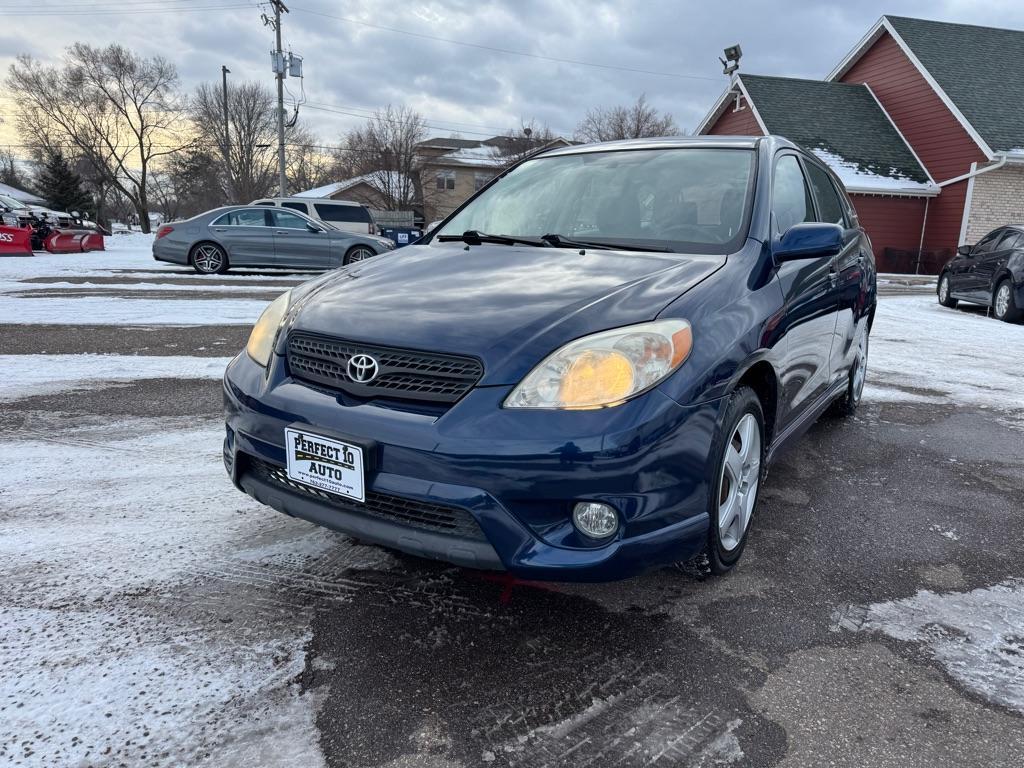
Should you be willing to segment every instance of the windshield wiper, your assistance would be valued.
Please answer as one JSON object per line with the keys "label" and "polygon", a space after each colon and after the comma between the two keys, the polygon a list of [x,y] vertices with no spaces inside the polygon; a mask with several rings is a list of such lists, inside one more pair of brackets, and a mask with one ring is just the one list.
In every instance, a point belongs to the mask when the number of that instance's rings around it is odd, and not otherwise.
{"label": "windshield wiper", "polygon": [[442,242],[461,241],[471,245],[479,245],[483,243],[488,243],[510,245],[523,244],[538,247],[545,247],[546,243],[542,239],[525,237],[482,233],[476,230],[468,230],[459,235],[440,235],[436,238]]}
{"label": "windshield wiper", "polygon": [[582,240],[574,239],[558,234],[544,234],[540,239],[554,247],[608,249],[659,252],[672,252],[672,249],[659,246],[639,245],[606,241]]}

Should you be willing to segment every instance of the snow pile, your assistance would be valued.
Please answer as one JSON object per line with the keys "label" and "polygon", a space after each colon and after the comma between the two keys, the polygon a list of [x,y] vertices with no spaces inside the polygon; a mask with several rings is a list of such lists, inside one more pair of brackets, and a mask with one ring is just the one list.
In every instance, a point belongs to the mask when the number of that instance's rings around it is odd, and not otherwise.
{"label": "snow pile", "polygon": [[823,148],[816,148],[811,151],[827,165],[839,178],[849,191],[863,190],[878,191],[884,192],[909,191],[921,192],[928,191],[938,192],[938,188],[933,184],[917,182],[900,173],[895,169],[890,169],[890,175],[884,175],[864,170],[859,165]]}
{"label": "snow pile", "polygon": [[0,582],[5,585],[0,618],[0,763],[31,766],[109,765],[323,765],[315,723],[316,699],[299,694],[296,678],[304,669],[309,607],[289,589],[276,594],[257,574],[244,581],[217,579],[218,572],[231,570],[239,544],[252,568],[277,555],[261,556],[260,547],[289,539],[291,558],[302,563],[340,545],[338,538],[256,504],[231,486],[219,459],[224,428],[218,423],[196,428],[173,420],[134,421],[34,435],[0,444],[0,463],[5,469],[5,482],[0,489]]}
{"label": "snow pile", "polygon": [[953,677],[989,701],[1024,713],[1024,581],[1015,579],[1002,584],[962,593],[939,594],[924,590],[909,598],[844,611],[836,615],[838,628],[856,631],[880,631],[898,640],[922,643],[927,650]]}
{"label": "snow pile", "polygon": [[872,333],[865,400],[953,403],[1024,413],[1024,393],[1019,355],[1011,353],[1024,343],[1024,327],[1000,322],[976,312],[943,308],[930,296],[880,297]]}
{"label": "snow pile", "polygon": [[49,394],[65,390],[92,387],[108,382],[122,382],[156,378],[204,378],[217,379],[222,376],[230,358],[219,358],[180,356],[141,356],[84,354],[80,355],[0,355],[0,370],[4,370],[4,384],[0,392],[0,402],[33,395]]}

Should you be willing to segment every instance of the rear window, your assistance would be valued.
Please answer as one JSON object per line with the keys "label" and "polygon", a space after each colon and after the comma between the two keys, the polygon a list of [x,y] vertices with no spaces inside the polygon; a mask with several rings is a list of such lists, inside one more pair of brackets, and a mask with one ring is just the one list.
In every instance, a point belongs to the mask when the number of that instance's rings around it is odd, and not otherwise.
{"label": "rear window", "polygon": [[371,223],[372,219],[368,210],[362,206],[348,205],[335,205],[324,203],[315,203],[314,207],[320,219],[329,222],[364,223]]}

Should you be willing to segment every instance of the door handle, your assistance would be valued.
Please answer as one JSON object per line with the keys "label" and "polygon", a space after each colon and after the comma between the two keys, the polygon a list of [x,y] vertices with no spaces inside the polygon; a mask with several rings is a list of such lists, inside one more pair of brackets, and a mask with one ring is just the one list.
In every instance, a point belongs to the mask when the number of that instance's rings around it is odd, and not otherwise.
{"label": "door handle", "polygon": [[278,235],[287,235],[288,233],[286,230],[284,231],[276,231],[275,234]]}

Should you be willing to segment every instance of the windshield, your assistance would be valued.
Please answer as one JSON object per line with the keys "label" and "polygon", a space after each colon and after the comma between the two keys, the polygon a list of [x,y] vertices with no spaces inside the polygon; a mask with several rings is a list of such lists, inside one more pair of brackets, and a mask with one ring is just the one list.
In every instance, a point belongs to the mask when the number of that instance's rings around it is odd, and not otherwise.
{"label": "windshield", "polygon": [[6,195],[0,194],[0,206],[4,206],[13,209],[25,208],[24,204]]}
{"label": "windshield", "polygon": [[537,158],[523,163],[472,200],[437,234],[454,237],[468,231],[497,235],[539,237],[548,233],[594,244],[659,246],[682,253],[727,253],[734,249],[745,233],[746,205],[755,159],[753,150],[712,148],[661,149],[596,152]]}

